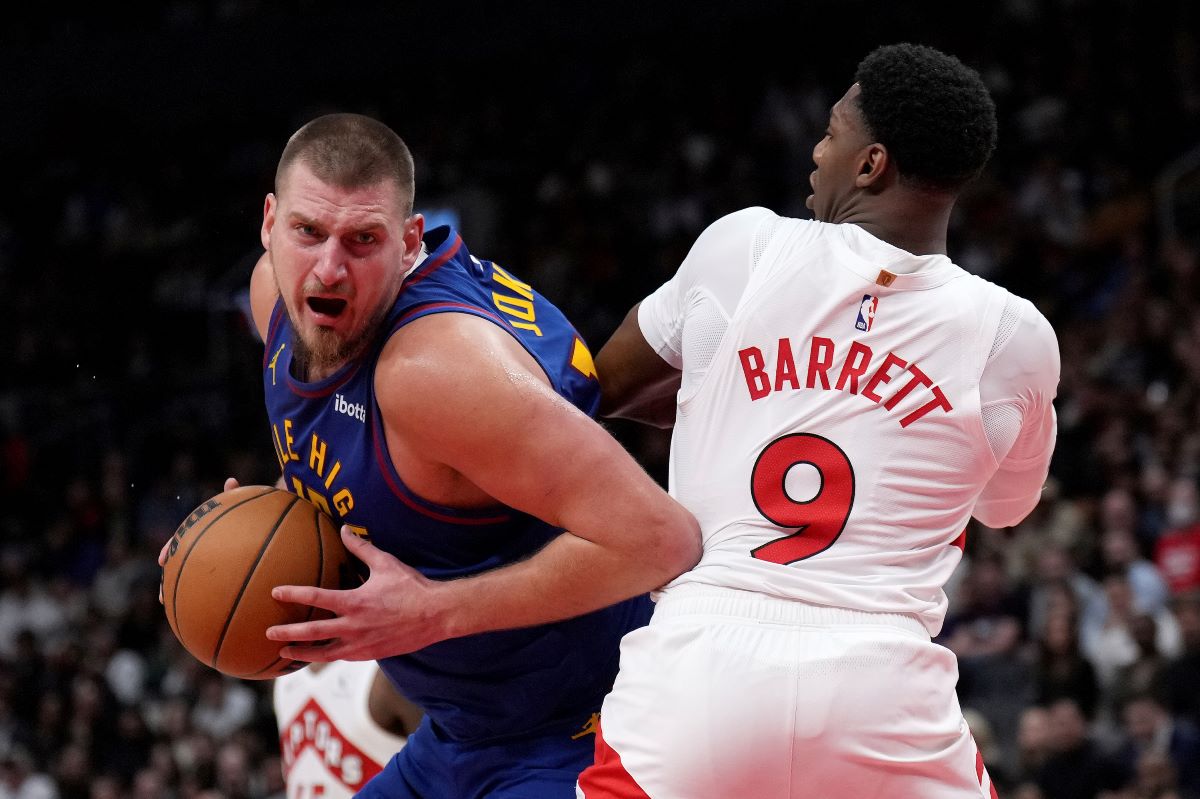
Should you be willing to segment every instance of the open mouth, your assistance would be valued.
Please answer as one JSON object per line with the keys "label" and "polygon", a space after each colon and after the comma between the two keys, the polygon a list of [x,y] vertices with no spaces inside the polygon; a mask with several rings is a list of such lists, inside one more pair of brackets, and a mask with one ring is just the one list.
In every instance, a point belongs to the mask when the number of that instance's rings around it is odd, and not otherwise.
{"label": "open mouth", "polygon": [[306,299],[308,306],[314,313],[331,317],[338,317],[347,307],[346,299],[315,297],[310,297]]}

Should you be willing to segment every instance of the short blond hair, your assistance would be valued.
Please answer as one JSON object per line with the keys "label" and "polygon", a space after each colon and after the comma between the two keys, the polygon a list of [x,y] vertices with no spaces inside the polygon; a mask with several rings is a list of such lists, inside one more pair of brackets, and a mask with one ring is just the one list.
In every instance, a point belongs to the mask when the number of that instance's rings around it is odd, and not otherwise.
{"label": "short blond hair", "polygon": [[275,194],[280,194],[287,171],[297,162],[305,164],[319,180],[342,188],[356,189],[389,180],[393,180],[400,191],[405,218],[411,214],[415,193],[414,163],[408,147],[390,127],[370,117],[351,113],[337,113],[322,116],[310,121],[293,134],[280,157],[275,176]]}

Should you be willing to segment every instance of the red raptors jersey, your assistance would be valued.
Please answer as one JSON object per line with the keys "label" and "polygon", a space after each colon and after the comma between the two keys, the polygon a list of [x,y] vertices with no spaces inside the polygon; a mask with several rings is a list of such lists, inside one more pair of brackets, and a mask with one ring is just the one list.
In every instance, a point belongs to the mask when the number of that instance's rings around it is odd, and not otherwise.
{"label": "red raptors jersey", "polygon": [[702,562],[672,584],[705,583],[855,610],[914,614],[936,635],[946,612],[943,586],[962,556],[955,544],[973,511],[990,525],[1012,524],[1034,507],[1054,442],[1053,400],[1058,378],[1057,345],[1051,328],[1031,304],[953,264],[945,255],[915,256],[875,238],[855,225],[782,219],[763,209],[750,209],[718,221],[703,234],[675,278],[643,302],[638,316],[645,338],[665,359],[683,370],[671,459],[671,492],[699,519],[705,540]]}
{"label": "red raptors jersey", "polygon": [[274,703],[286,780],[288,799],[349,799],[403,747],[405,739],[382,729],[370,717],[368,701],[373,681],[380,672],[375,661],[352,662],[336,660],[317,672],[310,667],[276,679],[273,691]]}

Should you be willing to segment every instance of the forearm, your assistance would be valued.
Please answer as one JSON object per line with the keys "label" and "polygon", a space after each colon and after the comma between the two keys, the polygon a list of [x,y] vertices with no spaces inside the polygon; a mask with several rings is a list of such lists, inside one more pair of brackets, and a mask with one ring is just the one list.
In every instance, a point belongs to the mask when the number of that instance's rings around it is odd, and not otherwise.
{"label": "forearm", "polygon": [[700,554],[698,526],[688,516],[670,536],[647,536],[647,545],[640,551],[618,551],[565,532],[528,559],[483,574],[438,584],[435,603],[446,626],[446,637],[457,637],[486,631],[538,625],[578,616],[656,589],[696,564]]}
{"label": "forearm", "polygon": [[973,511],[973,516],[989,527],[1000,528],[1016,525],[1031,512],[1039,500],[1047,477],[1055,438],[1056,420],[1053,408],[1049,406],[1043,416],[1024,430],[1009,457],[1005,459],[982,492]]}
{"label": "forearm", "polygon": [[662,428],[673,428],[676,412],[676,397],[680,384],[682,373],[665,361],[646,342],[638,326],[638,306],[634,306],[618,329],[597,355],[595,362],[602,389],[600,415],[611,418],[623,418]]}
{"label": "forearm", "polygon": [[677,414],[676,385],[660,396],[649,397],[637,402],[629,402],[618,408],[605,408],[602,404],[600,415],[609,419],[623,419],[666,430],[675,427]]}
{"label": "forearm", "polygon": [[972,513],[975,518],[989,527],[1002,528],[1016,525],[1028,515],[1038,503],[1048,472],[1047,466],[1037,465],[1023,470],[1008,470],[998,474],[998,478],[989,483],[977,501]]}

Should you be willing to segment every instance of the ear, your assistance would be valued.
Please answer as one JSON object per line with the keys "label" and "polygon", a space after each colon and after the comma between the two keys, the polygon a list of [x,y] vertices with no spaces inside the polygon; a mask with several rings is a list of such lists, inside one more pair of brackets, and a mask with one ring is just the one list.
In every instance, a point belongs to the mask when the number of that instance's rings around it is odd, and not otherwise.
{"label": "ear", "polygon": [[878,143],[872,143],[861,152],[858,172],[855,179],[855,187],[860,188],[868,188],[880,181],[890,164],[890,157],[885,147]]}
{"label": "ear", "polygon": [[263,247],[266,251],[270,249],[270,235],[274,225],[277,202],[274,193],[268,193],[265,200],[263,216],[263,221],[260,233],[260,239]]}
{"label": "ear", "polygon": [[404,223],[402,236],[404,245],[403,266],[405,271],[412,267],[419,255],[424,232],[425,222],[424,217],[418,213],[414,213]]}

